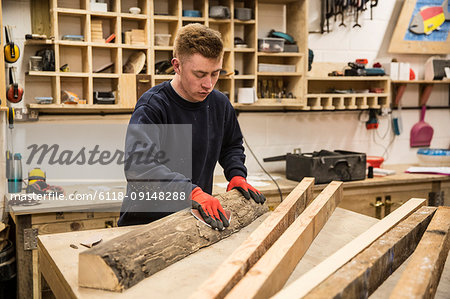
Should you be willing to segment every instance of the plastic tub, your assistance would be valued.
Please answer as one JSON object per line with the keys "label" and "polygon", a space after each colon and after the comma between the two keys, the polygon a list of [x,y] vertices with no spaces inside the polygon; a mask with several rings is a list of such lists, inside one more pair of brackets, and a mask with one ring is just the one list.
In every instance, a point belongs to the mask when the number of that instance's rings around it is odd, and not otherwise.
{"label": "plastic tub", "polygon": [[283,52],[284,50],[284,39],[280,38],[265,38],[261,39],[258,39],[258,50],[261,52]]}
{"label": "plastic tub", "polygon": [[421,165],[428,166],[450,166],[450,150],[444,149],[436,149],[422,148],[417,150],[417,156],[419,160]]}
{"label": "plastic tub", "polygon": [[158,46],[169,46],[171,35],[172,34],[155,34],[155,45]]}

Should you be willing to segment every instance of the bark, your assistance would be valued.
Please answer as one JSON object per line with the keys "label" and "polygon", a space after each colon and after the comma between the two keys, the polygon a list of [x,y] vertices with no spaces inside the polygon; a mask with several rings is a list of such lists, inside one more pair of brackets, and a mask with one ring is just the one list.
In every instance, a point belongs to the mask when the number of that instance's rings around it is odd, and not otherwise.
{"label": "bark", "polygon": [[197,220],[191,215],[190,210],[184,210],[144,226],[80,253],[79,258],[79,286],[103,289],[114,291],[121,291],[136,284],[145,278],[161,270],[206,246],[210,245],[233,234],[249,224],[269,210],[266,205],[257,204],[252,200],[247,200],[236,190],[217,196],[225,210],[231,211],[231,224],[226,230],[220,232],[213,230]]}

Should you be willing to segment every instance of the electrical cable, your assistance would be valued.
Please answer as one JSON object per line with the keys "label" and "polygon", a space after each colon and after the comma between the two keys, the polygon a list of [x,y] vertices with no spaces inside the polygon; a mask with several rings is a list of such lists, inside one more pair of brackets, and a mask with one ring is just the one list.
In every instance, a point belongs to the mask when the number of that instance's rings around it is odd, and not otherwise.
{"label": "electrical cable", "polygon": [[247,147],[255,160],[263,171],[265,172],[274,183],[276,186],[278,190],[280,198],[280,202],[283,202],[283,196],[280,188],[278,184],[274,178],[268,173],[259,161],[258,159],[252,150],[249,144],[246,140],[244,136],[243,138],[244,142]]}

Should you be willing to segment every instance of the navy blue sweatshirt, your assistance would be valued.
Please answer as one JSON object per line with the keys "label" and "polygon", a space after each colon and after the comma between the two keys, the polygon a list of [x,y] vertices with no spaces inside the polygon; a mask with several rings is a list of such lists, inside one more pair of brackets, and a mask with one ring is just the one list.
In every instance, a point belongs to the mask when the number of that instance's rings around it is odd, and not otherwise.
{"label": "navy blue sweatshirt", "polygon": [[[130,179],[151,180],[155,175],[159,178],[164,177],[170,181],[181,181],[185,179],[191,180],[193,187],[198,186],[204,191],[211,194],[212,190],[214,169],[217,162],[223,167],[225,176],[228,181],[235,176],[246,177],[247,171],[244,165],[245,159],[244,149],[242,143],[243,138],[235,112],[228,98],[217,90],[213,90],[204,101],[196,103],[189,102],[178,95],[168,80],[152,88],[143,94],[137,103],[129,123],[129,127],[150,124],[190,124],[192,128],[192,168],[191,177],[187,177],[181,173],[167,167],[150,167],[151,169],[139,170],[140,173],[132,174],[133,170],[126,172],[128,183],[128,189],[130,189]],[[147,223],[163,217],[171,213],[136,213],[139,209],[135,207],[132,210],[129,198],[125,198],[122,208],[119,225],[125,225]],[[157,138],[148,137],[156,143],[164,143],[164,134],[159,134]],[[179,148],[184,146],[180,143]]]}

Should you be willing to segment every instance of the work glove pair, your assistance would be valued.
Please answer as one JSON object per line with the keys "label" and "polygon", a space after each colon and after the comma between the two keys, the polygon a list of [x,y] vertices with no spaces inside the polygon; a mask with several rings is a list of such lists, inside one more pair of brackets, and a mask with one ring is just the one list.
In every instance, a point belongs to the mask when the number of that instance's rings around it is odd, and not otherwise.
{"label": "work glove pair", "polygon": [[[226,216],[226,214],[218,199],[204,192],[200,187],[195,187],[191,193],[192,207],[198,210],[205,222],[210,225],[214,229],[223,230],[224,228],[229,226],[229,222]],[[247,183],[245,178],[236,175],[230,182],[227,188],[227,192],[233,189],[237,189],[247,199],[253,198],[256,203],[263,204],[266,199],[259,191]]]}

